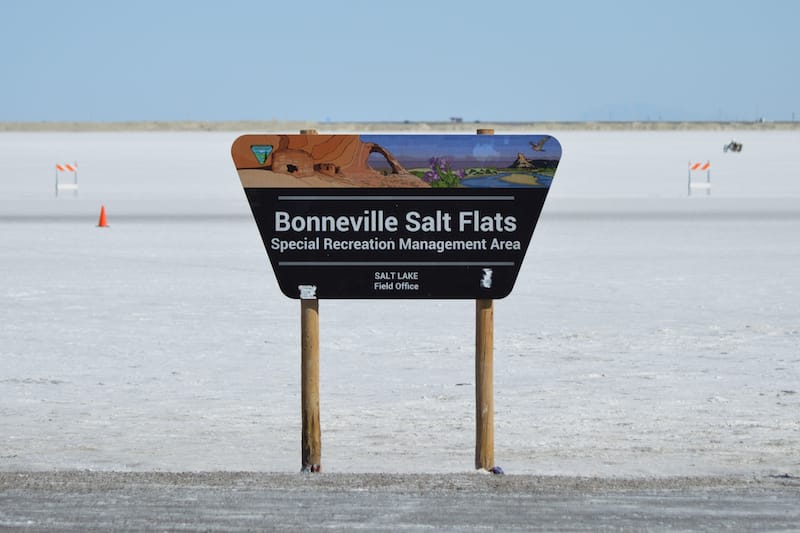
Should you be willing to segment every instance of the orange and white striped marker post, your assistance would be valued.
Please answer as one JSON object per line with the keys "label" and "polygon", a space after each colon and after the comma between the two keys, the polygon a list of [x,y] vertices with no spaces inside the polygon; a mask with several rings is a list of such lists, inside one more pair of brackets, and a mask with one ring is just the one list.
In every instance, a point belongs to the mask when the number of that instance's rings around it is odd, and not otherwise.
{"label": "orange and white striped marker post", "polygon": [[[688,194],[690,197],[692,193],[692,189],[705,189],[708,195],[710,195],[711,188],[710,167],[710,161],[702,162],[696,162],[694,163],[690,161],[688,165]],[[693,181],[693,172],[706,172],[706,182],[701,182]]]}
{"label": "orange and white striped marker post", "polygon": [[[74,195],[77,196],[78,192],[77,162],[70,164],[55,164],[55,194],[57,198],[60,190],[70,190],[74,191]],[[73,175],[73,183],[60,183],[60,174],[65,172],[72,173]]]}

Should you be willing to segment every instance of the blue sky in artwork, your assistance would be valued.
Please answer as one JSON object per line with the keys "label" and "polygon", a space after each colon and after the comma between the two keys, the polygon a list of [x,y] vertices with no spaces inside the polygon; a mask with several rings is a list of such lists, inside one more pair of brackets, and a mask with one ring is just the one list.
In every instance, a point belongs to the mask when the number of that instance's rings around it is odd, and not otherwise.
{"label": "blue sky in artwork", "polygon": [[[402,162],[409,162],[410,166],[423,166],[430,158],[443,157],[453,162],[457,168],[465,166],[490,166],[507,167],[516,160],[518,154],[523,154],[527,159],[557,161],[561,156],[561,146],[555,138],[543,135],[401,135],[360,135],[363,142],[373,142],[380,145],[389,151]],[[544,141],[540,150],[534,150],[533,145],[538,145],[539,141]]]}

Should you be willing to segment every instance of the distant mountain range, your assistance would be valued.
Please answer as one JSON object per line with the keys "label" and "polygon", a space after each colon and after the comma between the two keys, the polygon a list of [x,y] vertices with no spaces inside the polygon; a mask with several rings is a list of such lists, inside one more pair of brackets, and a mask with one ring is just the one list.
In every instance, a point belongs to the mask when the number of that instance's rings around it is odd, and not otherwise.
{"label": "distant mountain range", "polygon": [[[72,131],[76,132],[91,131],[134,131],[138,132],[187,131],[251,132],[276,131],[287,133],[298,132],[302,129],[316,129],[322,134],[330,131],[361,133],[373,132],[476,133],[476,124],[467,122],[459,123],[436,121],[402,122],[385,121],[365,122],[267,121],[132,121],[128,122],[52,121],[0,121],[0,131]],[[499,133],[553,133],[559,131],[659,131],[692,130],[720,131],[727,130],[800,130],[800,121],[575,121],[531,121],[527,122],[480,122],[480,128],[493,128]]]}

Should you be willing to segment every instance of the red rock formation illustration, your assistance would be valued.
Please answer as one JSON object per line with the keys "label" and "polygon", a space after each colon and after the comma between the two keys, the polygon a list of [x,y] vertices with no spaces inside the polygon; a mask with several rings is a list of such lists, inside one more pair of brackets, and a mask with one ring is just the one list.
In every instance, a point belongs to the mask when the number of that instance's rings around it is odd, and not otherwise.
{"label": "red rock formation illustration", "polygon": [[[232,156],[244,184],[246,175],[250,186],[383,187],[429,187],[427,183],[407,171],[389,151],[377,144],[362,142],[358,135],[246,135],[239,138],[232,148]],[[385,158],[392,171],[388,176],[370,167],[368,161],[371,153],[377,153]],[[272,150],[261,163],[252,151],[252,146],[271,146]],[[255,175],[249,170],[268,171]]]}

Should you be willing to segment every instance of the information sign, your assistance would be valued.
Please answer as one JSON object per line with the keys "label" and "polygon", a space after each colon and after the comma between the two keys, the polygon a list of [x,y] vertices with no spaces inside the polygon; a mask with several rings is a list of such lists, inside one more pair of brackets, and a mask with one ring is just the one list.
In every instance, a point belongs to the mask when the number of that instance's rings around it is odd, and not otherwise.
{"label": "information sign", "polygon": [[240,136],[232,146],[233,159],[282,293],[293,298],[436,299],[496,299],[506,297],[512,290],[561,156],[561,146],[555,138],[545,135],[353,135],[260,134]]}

